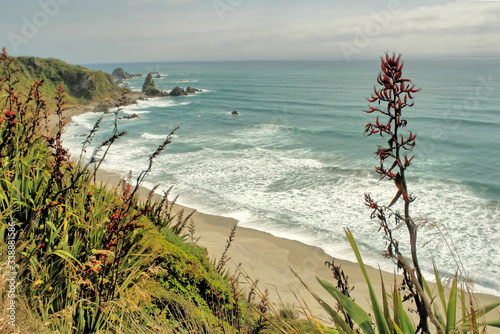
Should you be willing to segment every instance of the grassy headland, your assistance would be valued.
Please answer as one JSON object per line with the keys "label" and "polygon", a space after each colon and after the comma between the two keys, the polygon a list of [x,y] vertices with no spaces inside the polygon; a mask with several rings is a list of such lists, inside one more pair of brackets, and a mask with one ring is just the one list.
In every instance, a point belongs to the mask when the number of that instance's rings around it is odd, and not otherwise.
{"label": "grassy headland", "polygon": [[55,101],[51,98],[55,93],[59,85],[62,85],[67,95],[67,106],[80,105],[110,99],[118,99],[122,91],[120,87],[116,85],[111,75],[100,71],[93,71],[80,66],[76,66],[68,64],[60,60],[29,57],[12,57],[14,67],[19,69],[20,75],[16,76],[20,80],[17,88],[21,94],[27,94],[34,80],[46,80],[40,90],[41,94],[46,97],[48,107],[52,109],[55,107]]}

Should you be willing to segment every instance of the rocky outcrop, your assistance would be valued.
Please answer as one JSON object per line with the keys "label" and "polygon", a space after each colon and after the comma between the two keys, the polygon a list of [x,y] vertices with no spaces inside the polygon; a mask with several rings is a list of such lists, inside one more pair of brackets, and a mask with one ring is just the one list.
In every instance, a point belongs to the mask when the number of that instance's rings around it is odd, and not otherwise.
{"label": "rocky outcrop", "polygon": [[170,96],[184,96],[198,92],[202,91],[196,88],[188,87],[185,89],[181,87],[177,86],[170,92]]}
{"label": "rocky outcrop", "polygon": [[128,96],[124,98],[121,98],[121,106],[125,106],[130,105],[137,103],[137,102],[139,98],[135,97],[132,97]]}
{"label": "rocky outcrop", "polygon": [[160,74],[158,74],[154,76],[154,78],[159,79],[161,79],[162,78]]}
{"label": "rocky outcrop", "polygon": [[139,117],[136,113],[132,113],[134,114],[124,116],[121,118],[119,119],[130,119],[139,118]]}
{"label": "rocky outcrop", "polygon": [[186,89],[186,92],[189,94],[193,94],[197,92],[201,92],[201,90],[188,86]]}
{"label": "rocky outcrop", "polygon": [[131,74],[125,71],[123,68],[119,67],[119,68],[114,69],[112,73],[113,78],[116,80],[122,79],[123,80],[127,79],[131,79],[135,77],[139,77],[143,75],[141,74]]}
{"label": "rocky outcrop", "polygon": [[146,94],[146,95],[153,96],[160,92],[159,91],[158,89],[157,89],[151,73],[150,73],[147,75],[142,87],[142,92]]}
{"label": "rocky outcrop", "polygon": [[143,84],[142,91],[143,92],[144,92],[149,89],[156,89],[156,85],[153,79],[153,77],[151,73],[149,73],[146,77],[146,78]]}
{"label": "rocky outcrop", "polygon": [[168,93],[158,90],[154,81],[152,73],[149,73],[146,77],[142,88],[142,92],[146,95],[151,97],[155,97],[168,96]]}
{"label": "rocky outcrop", "polygon": [[171,96],[183,96],[188,95],[185,89],[181,87],[178,86],[171,90],[170,95]]}
{"label": "rocky outcrop", "polygon": [[[117,104],[118,102],[115,98],[114,100],[107,100],[97,103],[92,111],[94,112],[107,114],[109,113],[116,112],[118,109]],[[144,99],[144,97],[138,94],[141,93],[134,93],[133,96],[129,96],[121,97],[119,99],[120,106],[123,107],[129,105],[135,104],[140,99]],[[126,116],[123,118],[127,118]],[[131,117],[134,118],[136,117]]]}
{"label": "rocky outcrop", "polygon": [[231,114],[234,115],[239,115],[241,114],[237,111],[232,111]]}
{"label": "rocky outcrop", "polygon": [[130,79],[132,78],[130,74],[126,72],[125,71],[124,69],[120,67],[113,70],[112,75],[115,79]]}

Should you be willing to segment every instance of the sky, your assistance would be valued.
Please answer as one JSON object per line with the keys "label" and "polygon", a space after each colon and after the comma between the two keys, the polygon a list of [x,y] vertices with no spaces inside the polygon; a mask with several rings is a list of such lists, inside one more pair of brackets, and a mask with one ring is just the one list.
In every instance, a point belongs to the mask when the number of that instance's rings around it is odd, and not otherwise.
{"label": "sky", "polygon": [[357,1],[325,0],[113,0],[0,0],[0,47],[6,47],[9,54],[57,58],[73,64],[141,62],[194,61],[281,60],[319,60],[342,59],[348,60],[377,58],[385,51],[403,53],[406,58],[431,57],[500,57],[500,1],[392,0],[361,0]]}

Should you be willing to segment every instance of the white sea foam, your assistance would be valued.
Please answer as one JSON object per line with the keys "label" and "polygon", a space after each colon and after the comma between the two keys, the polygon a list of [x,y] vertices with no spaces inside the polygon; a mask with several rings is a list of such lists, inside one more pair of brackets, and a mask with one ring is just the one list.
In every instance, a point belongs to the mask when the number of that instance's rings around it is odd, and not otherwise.
{"label": "white sea foam", "polygon": [[143,110],[140,108],[131,108],[126,107],[122,108],[121,112],[128,115],[137,114],[137,115],[146,114],[152,112],[149,110]]}
{"label": "white sea foam", "polygon": [[139,137],[150,140],[151,139],[164,139],[168,136],[167,135],[163,135],[151,134],[146,132],[146,133],[141,134],[141,136]]}
{"label": "white sea foam", "polygon": [[175,81],[175,83],[196,83],[199,81],[197,80],[179,80]]}
{"label": "white sea foam", "polygon": [[[235,152],[229,152],[207,149],[197,152],[178,154],[165,158],[165,163],[176,161],[174,166],[170,165],[168,172],[176,176],[173,182],[178,185],[186,203],[210,212],[240,219],[241,225],[267,231],[276,235],[320,246],[333,256],[355,260],[343,236],[345,228],[349,227],[357,238],[367,263],[391,271],[394,265],[380,255],[385,246],[382,233],[377,235],[378,223],[369,219],[370,210],[363,205],[364,193],[368,192],[381,203],[389,203],[396,192],[392,182],[378,182],[375,176],[355,170],[343,169],[335,165],[327,165],[315,159],[303,158],[308,155],[307,149],[283,152],[261,147]],[[465,186],[458,183],[420,179],[408,185],[419,198],[412,205],[413,218],[425,217],[438,224],[439,230],[430,223],[421,227],[419,240],[422,266],[432,279],[432,257],[443,273],[452,272],[456,265],[445,242],[454,241],[453,251],[458,254],[471,277],[476,279],[476,287],[483,292],[496,282],[473,276],[477,272],[486,273],[486,277],[498,277],[498,271],[487,261],[500,258],[500,251],[493,246],[500,241],[495,223],[500,218],[499,207],[489,207],[488,202],[478,197]],[[264,126],[259,129],[258,136],[247,136],[244,131],[227,136],[220,146],[231,144],[245,138],[257,146],[269,142],[269,137],[279,140],[280,126]],[[407,240],[407,233],[402,229],[395,234],[401,242],[401,250],[406,251],[403,240]]]}
{"label": "white sea foam", "polygon": [[171,99],[165,98],[152,98],[150,99],[142,100],[138,100],[137,103],[129,105],[123,108],[125,110],[139,110],[146,109],[150,107],[168,107],[175,103]]}
{"label": "white sea foam", "polygon": [[81,129],[81,128],[88,129],[92,129],[96,121],[101,115],[101,114],[94,113],[92,112],[76,115],[72,117],[72,122],[71,126],[66,127],[66,133],[69,129],[77,131]]}
{"label": "white sea foam", "polygon": [[[212,148],[206,148],[200,151],[160,155],[156,165],[165,167],[155,169],[150,176],[150,184],[163,183],[165,187],[175,183],[175,193],[181,194],[180,203],[197,208],[204,212],[232,217],[239,219],[241,225],[266,231],[278,236],[301,241],[321,247],[330,255],[354,261],[354,257],[344,236],[344,228],[351,228],[367,263],[389,271],[393,269],[392,263],[380,255],[385,246],[381,233],[376,234],[378,223],[369,219],[370,210],[363,205],[364,193],[368,192],[381,203],[389,203],[396,191],[392,182],[380,182],[366,171],[342,168],[345,164],[328,164],[310,157],[311,153],[305,149],[281,151],[267,147],[271,141],[287,141],[282,126],[268,125],[236,132],[226,137]],[[409,183],[409,187],[419,197],[412,205],[413,218],[425,217],[438,224],[439,230],[430,224],[422,226],[419,236],[421,264],[431,280],[432,258],[443,273],[451,273],[456,267],[445,240],[449,243],[452,250],[458,254],[470,276],[477,279],[476,286],[478,291],[499,294],[490,286],[495,286],[499,271],[489,261],[500,258],[500,251],[496,246],[500,241],[496,223],[500,218],[500,207],[490,207],[487,201],[479,198],[466,187],[456,182],[419,179]],[[131,170],[137,173],[146,167],[148,148],[136,140],[131,139],[115,143],[103,166],[104,169],[124,174]],[[254,144],[254,148],[235,151],[218,150],[217,148],[245,142]],[[402,229],[395,234],[401,242],[402,251],[406,252],[407,233]],[[147,141],[165,136],[146,132],[139,136]],[[93,122],[83,115],[78,121],[88,127]],[[183,143],[197,140],[192,138],[178,138]],[[480,277],[473,277],[478,271],[486,275]],[[215,137],[203,140],[215,142]]]}
{"label": "white sea foam", "polygon": [[[175,184],[175,193],[181,194],[180,203],[195,207],[204,212],[232,217],[240,220],[240,225],[267,231],[275,235],[319,246],[331,255],[353,261],[354,257],[344,237],[344,228],[351,228],[367,263],[391,271],[394,265],[380,255],[385,246],[381,233],[377,234],[378,223],[369,219],[370,210],[363,205],[364,193],[368,192],[381,203],[389,203],[396,192],[392,182],[379,181],[368,172],[344,167],[357,163],[346,163],[341,156],[331,160],[339,163],[326,163],[319,160],[308,149],[299,149],[282,151],[273,149],[273,145],[287,143],[291,140],[286,126],[270,124],[244,129],[223,137],[205,137],[201,143],[197,137],[178,138],[180,143],[204,147],[213,146],[200,151],[160,155],[156,163],[163,167],[154,169],[150,176],[150,184],[161,183]],[[412,215],[415,220],[425,217],[430,221],[421,227],[419,237],[421,264],[431,279],[432,257],[443,273],[452,273],[456,266],[448,248],[458,254],[467,272],[475,281],[479,291],[499,294],[488,287],[497,286],[495,278],[500,274],[495,263],[500,258],[499,241],[499,229],[495,224],[500,218],[500,208],[476,196],[468,187],[457,182],[425,179],[413,179],[408,185],[418,198],[412,205]],[[139,137],[143,140],[125,139],[114,144],[102,168],[124,174],[131,170],[138,173],[147,166],[147,155],[151,150],[146,144],[153,140],[163,139],[165,135],[143,132]],[[84,114],[74,117],[75,126],[70,127],[68,135],[88,133],[98,115]],[[403,252],[407,252],[407,232],[402,228],[396,234]],[[252,145],[253,148],[231,150],[223,149],[237,145]],[[74,142],[70,150],[79,152],[82,139]],[[473,277],[478,272],[485,274],[480,277]],[[401,201],[395,205],[402,209]]]}

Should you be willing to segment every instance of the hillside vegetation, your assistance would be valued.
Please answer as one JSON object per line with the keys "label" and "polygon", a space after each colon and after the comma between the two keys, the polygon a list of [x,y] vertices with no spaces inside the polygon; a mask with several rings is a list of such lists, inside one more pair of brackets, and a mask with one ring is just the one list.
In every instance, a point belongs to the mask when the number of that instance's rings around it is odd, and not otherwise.
{"label": "hillside vegetation", "polygon": [[20,93],[26,94],[35,80],[43,79],[45,82],[40,88],[40,92],[46,99],[49,107],[54,108],[56,103],[50,97],[54,96],[59,85],[62,85],[67,95],[68,106],[110,99],[117,99],[121,93],[121,88],[114,82],[113,78],[110,74],[99,71],[90,70],[80,66],[76,66],[68,64],[60,60],[29,57],[9,57],[13,62],[13,66],[18,69],[21,75],[18,75],[19,83],[17,87]]}
{"label": "hillside vegetation", "polygon": [[[69,65],[57,60],[32,58],[9,58],[5,51],[0,56],[0,102],[2,113],[0,122],[0,239],[0,333],[271,333],[278,329],[269,324],[266,303],[261,301],[252,302],[239,287],[238,278],[229,275],[224,268],[227,259],[224,254],[217,264],[208,260],[206,249],[196,246],[195,226],[188,213],[174,213],[166,194],[157,202],[153,201],[153,191],[148,198],[138,199],[137,191],[157,156],[170,145],[175,128],[150,156],[149,166],[135,182],[125,178],[114,191],[92,181],[100,163],[114,142],[126,134],[116,128],[111,137],[99,145],[86,164],[82,159],[70,161],[61,139],[64,123],[62,119],[68,101],[79,102],[111,97],[118,92],[109,75]],[[49,135],[44,120],[49,110],[57,115],[58,120],[55,135]],[[82,151],[89,145],[100,125],[99,120],[83,144]],[[312,327],[306,322],[296,321],[299,326]]]}

